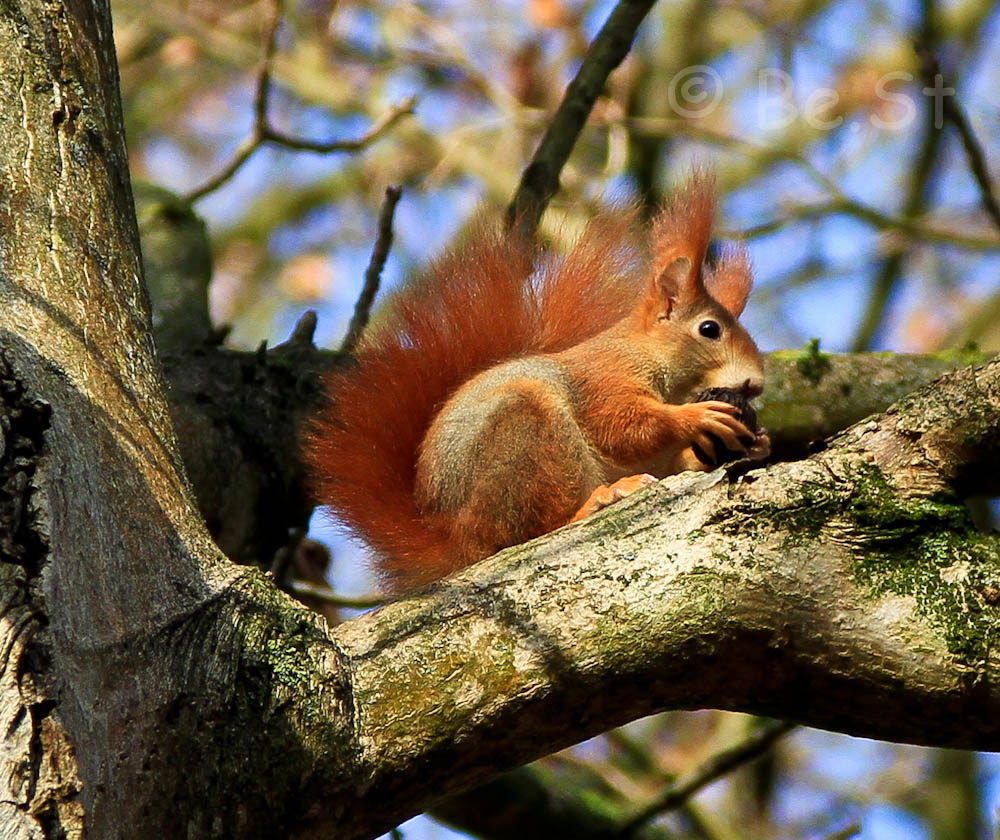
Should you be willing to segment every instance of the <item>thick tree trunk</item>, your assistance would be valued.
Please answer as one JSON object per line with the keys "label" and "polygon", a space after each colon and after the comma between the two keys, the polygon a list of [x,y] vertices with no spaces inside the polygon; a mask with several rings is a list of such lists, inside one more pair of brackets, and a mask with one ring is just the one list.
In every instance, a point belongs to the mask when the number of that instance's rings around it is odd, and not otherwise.
{"label": "thick tree trunk", "polygon": [[8,837],[368,837],[481,778],[638,716],[666,708],[720,707],[761,712],[858,734],[954,746],[1000,749],[996,638],[1000,593],[999,540],[971,530],[957,494],[995,491],[1000,455],[1000,362],[958,372],[839,437],[807,460],[741,474],[740,467],[670,479],[594,518],[486,561],[424,593],[329,631],[255,570],[230,564],[210,540],[184,476],[152,344],[126,166],[107,4],[8,4],[0,21],[1,63],[0,234],[0,589],[3,609],[0,711],[7,736],[1,762],[0,820]]}

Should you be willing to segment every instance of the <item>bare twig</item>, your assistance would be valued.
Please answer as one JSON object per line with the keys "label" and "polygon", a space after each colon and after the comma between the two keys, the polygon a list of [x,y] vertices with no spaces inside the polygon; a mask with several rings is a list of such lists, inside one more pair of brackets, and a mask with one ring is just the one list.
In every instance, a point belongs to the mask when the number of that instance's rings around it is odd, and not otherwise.
{"label": "bare twig", "polygon": [[295,137],[279,131],[268,125],[263,126],[263,140],[295,151],[310,151],[324,154],[336,152],[355,152],[361,150],[382,136],[404,116],[412,114],[417,99],[411,95],[393,106],[381,116],[358,138],[326,141],[321,141]]}
{"label": "bare twig", "polygon": [[522,178],[508,209],[508,226],[517,225],[519,231],[526,239],[533,236],[544,210],[558,188],[560,173],[610,73],[620,64],[630,49],[638,27],[656,0],[620,0],[588,50],[575,77],[567,88],[565,95]]}
{"label": "bare twig", "polygon": [[317,322],[317,315],[315,310],[307,310],[299,319],[296,323],[291,334],[286,342],[287,345],[295,345],[309,347],[313,346],[313,339]]}
{"label": "bare twig", "polygon": [[[1000,232],[1000,205],[997,201],[989,173],[985,153],[953,91],[950,95],[940,96],[943,117],[953,124],[960,135],[970,169],[979,188],[982,205],[996,227]],[[938,61],[928,44],[919,41],[916,45],[916,50],[921,62],[921,71],[927,86],[936,90],[941,89],[954,91],[953,87],[946,84]]]}
{"label": "bare twig", "polygon": [[357,301],[349,327],[340,349],[344,353],[353,353],[369,320],[371,308],[379,288],[381,276],[392,242],[393,233],[392,225],[395,208],[402,193],[401,187],[391,186],[386,188],[385,195],[379,219],[378,233],[368,267],[366,269],[363,287]]}
{"label": "bare twig", "polygon": [[233,177],[259,147],[261,142],[255,133],[241,141],[229,162],[214,176],[187,194],[185,198],[192,203],[202,198],[206,195],[216,190]]}
{"label": "bare twig", "polygon": [[358,152],[382,136],[404,116],[413,113],[416,97],[409,97],[394,105],[373,123],[359,138],[323,141],[296,137],[277,130],[270,123],[268,111],[278,30],[281,22],[283,9],[282,0],[273,0],[273,12],[265,38],[264,52],[258,73],[254,101],[254,121],[249,135],[240,142],[228,163],[216,174],[186,195],[188,202],[194,202],[217,189],[233,177],[263,144],[269,143],[297,151],[310,151],[325,154],[336,152]]}
{"label": "bare twig", "polygon": [[283,12],[283,0],[273,0],[272,16],[265,37],[264,54],[262,58],[254,101],[254,109],[255,127],[265,125],[267,121],[267,104],[269,99],[273,69],[273,62],[276,51],[277,39],[277,33],[281,23]]}
{"label": "bare twig", "polygon": [[310,597],[338,607],[354,609],[368,609],[380,606],[386,602],[385,596],[375,595],[364,597],[341,596],[329,587],[293,578],[287,581],[284,586],[285,589],[297,595]]}
{"label": "bare twig", "polygon": [[833,215],[849,215],[865,222],[882,231],[894,231],[925,243],[947,245],[970,250],[994,250],[1000,248],[1000,238],[970,234],[927,225],[904,216],[899,217],[888,215],[877,209],[858,201],[845,198],[813,204],[804,204],[790,208],[784,215],[760,224],[737,230],[719,232],[722,237],[748,240],[767,235],[792,223],[817,219]]}
{"label": "bare twig", "polygon": [[625,821],[620,833],[622,837],[628,837],[652,819],[666,812],[679,808],[694,794],[709,784],[738,767],[762,755],[779,738],[794,728],[795,724],[785,721],[770,721],[741,743],[714,755],[689,775],[671,786]]}

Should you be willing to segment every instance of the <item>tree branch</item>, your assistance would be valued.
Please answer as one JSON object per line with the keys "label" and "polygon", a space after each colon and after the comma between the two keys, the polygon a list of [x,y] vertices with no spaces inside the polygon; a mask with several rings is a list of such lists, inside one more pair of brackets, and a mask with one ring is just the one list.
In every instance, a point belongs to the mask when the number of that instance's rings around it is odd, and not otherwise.
{"label": "tree branch", "polygon": [[264,50],[257,76],[254,98],[254,120],[250,133],[240,142],[229,161],[213,176],[184,196],[187,202],[192,203],[217,189],[230,180],[263,144],[270,143],[295,151],[310,151],[322,154],[360,151],[381,137],[403,117],[413,113],[416,97],[409,97],[394,105],[380,117],[360,136],[356,138],[321,141],[298,137],[277,130],[271,124],[268,110],[273,74],[273,64],[277,43],[277,33],[280,27],[283,11],[283,0],[273,0],[272,15],[264,38]]}
{"label": "tree branch", "polygon": [[[322,375],[344,360],[342,355],[291,341],[269,351],[263,359],[254,353],[202,345],[165,353],[162,360],[171,386],[168,395],[184,459],[202,510],[215,538],[232,559],[266,568],[274,552],[285,542],[289,528],[300,526],[309,514],[301,488],[302,474],[297,456],[299,430],[323,400]],[[775,352],[765,355],[766,392],[758,401],[760,422],[769,429],[775,460],[789,460],[806,456],[811,446],[871,414],[884,410],[894,401],[964,362],[983,357],[972,354],[966,358],[927,355],[829,354],[808,350]],[[234,383],[253,382],[253,388],[234,387]]]}
{"label": "tree branch", "polygon": [[377,236],[369,264],[365,273],[363,288],[356,303],[353,315],[346,335],[339,351],[348,355],[353,352],[369,320],[370,311],[378,291],[382,272],[391,247],[393,234],[392,225],[395,208],[402,194],[401,187],[387,187],[379,219]]}
{"label": "tree branch", "polygon": [[916,221],[900,216],[890,216],[876,209],[857,201],[845,198],[836,198],[827,202],[790,207],[781,217],[740,230],[722,231],[720,236],[750,240],[764,236],[796,222],[813,220],[838,215],[847,215],[864,222],[878,230],[893,233],[921,242],[937,245],[945,245],[973,251],[992,251],[1000,248],[1000,238],[990,235],[981,235]]}
{"label": "tree branch", "polygon": [[358,597],[342,596],[327,586],[323,586],[306,581],[293,579],[288,582],[288,587],[293,593],[322,601],[333,606],[361,610],[368,609],[382,605],[387,600],[382,596]]}
{"label": "tree branch", "polygon": [[517,227],[520,234],[527,238],[532,237],[548,203],[558,189],[560,174],[610,73],[617,67],[629,52],[639,26],[656,0],[620,0],[589,48],[576,75],[570,84],[531,161],[523,173],[518,187],[508,209],[508,225]]}
{"label": "tree branch", "polygon": [[769,721],[742,742],[712,756],[688,776],[669,787],[627,819],[621,829],[622,837],[634,837],[640,828],[656,817],[680,807],[692,796],[700,790],[735,769],[761,756],[769,750],[777,740],[794,728],[795,724],[785,721]]}

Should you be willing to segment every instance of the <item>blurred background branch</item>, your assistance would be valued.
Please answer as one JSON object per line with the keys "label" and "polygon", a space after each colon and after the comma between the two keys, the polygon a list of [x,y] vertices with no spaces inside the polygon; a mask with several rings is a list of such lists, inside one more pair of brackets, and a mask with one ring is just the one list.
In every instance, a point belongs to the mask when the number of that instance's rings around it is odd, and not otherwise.
{"label": "blurred background branch", "polygon": [[253,125],[250,134],[239,143],[230,160],[218,173],[185,195],[187,202],[193,202],[216,190],[233,177],[261,145],[270,143],[295,151],[308,151],[324,154],[336,152],[358,152],[379,138],[402,117],[413,112],[416,97],[408,97],[378,117],[368,129],[356,139],[320,141],[298,137],[276,129],[271,124],[268,111],[278,30],[281,24],[283,8],[282,0],[274,0],[265,39],[264,53],[257,76],[253,107]]}

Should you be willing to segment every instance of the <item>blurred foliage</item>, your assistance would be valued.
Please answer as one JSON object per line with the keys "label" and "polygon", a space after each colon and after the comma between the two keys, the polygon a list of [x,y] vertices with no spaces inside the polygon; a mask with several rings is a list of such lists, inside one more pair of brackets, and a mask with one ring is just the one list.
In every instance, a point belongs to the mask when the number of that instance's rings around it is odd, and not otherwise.
{"label": "blurred foliage", "polygon": [[[922,77],[915,42],[935,57],[984,154],[988,174],[999,173],[1000,124],[994,96],[1000,82],[999,4],[979,0],[842,2],[811,0],[660,0],[644,25],[633,53],[612,77],[562,175],[563,188],[543,222],[542,234],[556,246],[572,237],[593,210],[611,200],[633,201],[651,212],[695,163],[715,166],[723,196],[721,224],[729,235],[748,239],[759,283],[746,320],[764,348],[799,347],[815,336],[830,352],[856,347],[926,352],[969,347],[1000,351],[1000,233],[983,210],[984,184],[973,176],[966,150]],[[322,155],[266,144],[230,179],[196,203],[210,225],[214,270],[211,297],[215,323],[232,323],[231,342],[246,347],[283,338],[306,305],[320,310],[320,340],[339,342],[361,282],[385,186],[404,185],[386,280],[391,283],[434,256],[482,205],[503,209],[563,90],[612,4],[587,0],[494,0],[490,4],[434,0],[296,0],[279,9],[272,0],[115,0],[114,11],[130,154],[135,174],[181,193],[190,193],[222,170],[254,123],[254,102],[268,28],[279,10],[268,117],[277,130],[318,141],[358,138],[410,95],[417,108],[360,151]],[[669,819],[678,836],[722,838],[850,837],[856,823],[867,837],[987,838],[996,825],[996,762],[797,731],[770,756],[729,776]],[[645,721],[546,761],[554,768],[584,762],[618,798],[637,804],[754,725],[747,717],[675,713]]]}
{"label": "blurred foliage", "polygon": [[[687,2],[660,2],[644,25],[636,48],[610,81],[565,172],[562,191],[545,220],[544,233],[556,241],[571,237],[595,207],[613,197],[654,207],[695,162],[715,164],[725,199],[721,221],[729,233],[750,238],[760,288],[748,319],[765,347],[798,346],[815,335],[832,351],[860,345],[917,352],[976,342],[985,349],[1000,348],[999,235],[981,209],[980,195],[954,130],[935,116],[935,99],[925,94],[913,40],[927,39],[984,149],[997,149],[1000,128],[992,98],[1000,72],[994,3],[818,2]],[[357,288],[385,185],[406,186],[389,277],[394,280],[441,249],[481,203],[501,209],[609,4],[502,0],[487,4],[301,1],[281,11],[269,117],[282,130],[315,139],[356,138],[409,94],[417,97],[416,111],[359,154],[319,155],[266,146],[234,178],[198,203],[211,224],[217,273],[212,298],[217,319],[235,324],[234,341],[252,347],[263,334],[275,340],[305,302],[322,302],[321,335],[334,342]],[[136,173],[181,192],[193,190],[221,169],[253,121],[253,95],[273,2],[123,0],[115,8],[130,151]]]}

